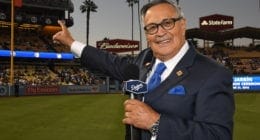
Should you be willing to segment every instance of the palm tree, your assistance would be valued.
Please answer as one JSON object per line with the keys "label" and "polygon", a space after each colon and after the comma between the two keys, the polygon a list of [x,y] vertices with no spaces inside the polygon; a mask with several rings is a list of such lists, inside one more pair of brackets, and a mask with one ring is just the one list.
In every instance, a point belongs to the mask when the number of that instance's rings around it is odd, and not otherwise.
{"label": "palm tree", "polygon": [[89,44],[89,24],[90,16],[90,12],[97,12],[97,10],[95,10],[99,7],[91,0],[86,0],[82,3],[84,4],[80,6],[81,13],[85,13],[86,11],[86,43],[88,47]]}
{"label": "palm tree", "polygon": [[133,33],[134,19],[134,12],[133,8],[134,4],[139,3],[139,0],[128,0],[125,2],[127,2],[129,7],[131,7],[132,23],[132,29],[131,27],[132,36],[132,41],[133,39]]}
{"label": "palm tree", "polygon": [[177,4],[178,6],[179,4],[179,0],[176,0]]}
{"label": "palm tree", "polygon": [[139,48],[140,52],[142,49],[142,29],[141,18],[140,9],[141,11],[140,6],[140,0],[138,0],[138,16],[139,30],[139,38],[140,36]]}

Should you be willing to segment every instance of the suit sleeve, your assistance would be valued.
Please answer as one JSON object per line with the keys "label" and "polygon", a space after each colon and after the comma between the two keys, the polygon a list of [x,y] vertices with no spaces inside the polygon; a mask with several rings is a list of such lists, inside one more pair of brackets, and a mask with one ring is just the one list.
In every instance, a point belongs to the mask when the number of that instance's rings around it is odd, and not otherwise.
{"label": "suit sleeve", "polygon": [[124,73],[124,68],[132,61],[130,58],[126,57],[120,57],[109,52],[103,51],[93,47],[89,46],[88,46],[86,47],[85,47],[81,55],[81,62],[82,66],[84,66],[92,70],[97,70],[102,72],[120,81],[122,81],[126,79],[126,75]]}
{"label": "suit sleeve", "polygon": [[234,100],[232,86],[232,74],[226,70],[220,69],[211,75],[204,83],[197,93],[194,105],[194,117],[191,119],[185,119],[177,116],[170,116],[166,114],[161,114],[161,118],[159,128],[158,140],[220,140],[232,140],[233,124],[234,104]]}

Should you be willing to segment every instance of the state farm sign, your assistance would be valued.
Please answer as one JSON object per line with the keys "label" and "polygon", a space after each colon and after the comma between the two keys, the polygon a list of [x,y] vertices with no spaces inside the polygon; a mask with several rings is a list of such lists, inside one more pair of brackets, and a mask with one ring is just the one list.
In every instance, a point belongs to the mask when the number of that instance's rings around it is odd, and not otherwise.
{"label": "state farm sign", "polygon": [[118,39],[115,39],[111,40],[106,40],[98,41],[96,42],[97,48],[104,50],[110,51],[113,52],[125,52],[138,51],[139,49],[139,41],[129,40]]}
{"label": "state farm sign", "polygon": [[203,17],[201,17],[199,21],[200,23],[200,28],[205,30],[212,31],[219,31],[223,30],[230,29],[234,28],[234,18],[232,16],[228,16],[216,14],[212,15]]}

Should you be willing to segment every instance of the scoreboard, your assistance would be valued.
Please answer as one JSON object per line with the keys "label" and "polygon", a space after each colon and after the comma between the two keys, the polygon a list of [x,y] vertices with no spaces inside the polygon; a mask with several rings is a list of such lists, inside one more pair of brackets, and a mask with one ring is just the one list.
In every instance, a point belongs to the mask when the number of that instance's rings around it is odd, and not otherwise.
{"label": "scoreboard", "polygon": [[259,91],[260,93],[260,75],[248,75],[250,76],[246,75],[247,76],[240,75],[242,76],[233,76],[233,89],[236,91]]}

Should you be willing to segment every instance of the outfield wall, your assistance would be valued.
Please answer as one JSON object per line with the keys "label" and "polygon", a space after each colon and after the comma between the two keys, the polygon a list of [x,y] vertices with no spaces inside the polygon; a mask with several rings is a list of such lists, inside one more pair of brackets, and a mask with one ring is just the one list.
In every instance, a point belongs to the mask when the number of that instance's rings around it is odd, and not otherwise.
{"label": "outfield wall", "polygon": [[0,96],[11,96],[15,95],[10,93],[14,93],[13,90],[14,89],[8,86],[0,86]]}
{"label": "outfield wall", "polygon": [[[119,89],[120,84],[116,81],[114,85],[108,84],[107,86],[106,84],[100,85],[93,85],[89,86],[87,85],[82,86],[78,85],[55,86],[30,86],[32,85],[24,86],[1,86],[0,84],[0,96],[17,96],[38,95],[52,95],[73,94],[80,94],[99,93],[119,92],[120,87]],[[260,93],[260,75],[237,75],[233,76],[233,87],[235,94],[236,92],[243,93]]]}
{"label": "outfield wall", "polygon": [[107,93],[109,92],[107,87],[106,85],[102,85],[84,86],[73,85],[69,85],[67,86],[18,86],[20,87],[16,86],[0,86],[0,96],[15,96],[42,95],[53,95],[72,94],[79,94],[98,93]]}

